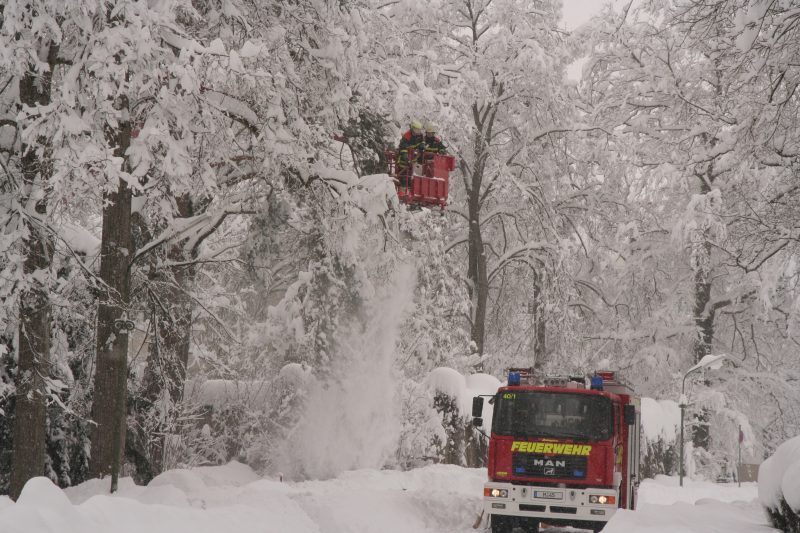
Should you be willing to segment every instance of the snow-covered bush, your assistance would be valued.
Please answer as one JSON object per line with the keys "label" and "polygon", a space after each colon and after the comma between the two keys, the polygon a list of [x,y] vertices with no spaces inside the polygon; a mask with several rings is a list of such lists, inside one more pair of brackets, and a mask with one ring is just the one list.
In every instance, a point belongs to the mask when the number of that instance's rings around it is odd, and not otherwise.
{"label": "snow-covered bush", "polygon": [[[688,407],[685,414],[684,472],[687,476],[713,480],[726,473],[732,471],[737,451],[737,439],[740,428],[743,434],[742,452],[745,458],[760,457],[760,448],[754,444],[754,430],[745,414],[726,406],[734,403],[737,397],[729,398],[727,394],[703,389],[696,394],[698,402],[710,409],[710,418],[705,423],[709,441],[707,448],[696,446],[693,437],[699,426],[697,406],[693,404]],[[644,397],[642,401],[642,475],[646,478],[652,478],[659,474],[677,475],[679,470],[680,407],[675,400],[656,400]]]}
{"label": "snow-covered bush", "polygon": [[680,419],[680,410],[676,401],[666,400],[657,400],[645,397],[641,399],[642,419],[642,457],[641,470],[643,478],[653,478],[659,474],[672,475],[678,472],[678,438]]}
{"label": "snow-covered bush", "polygon": [[[439,434],[430,436],[437,451],[438,462],[472,467],[485,466],[488,441],[472,426],[471,407],[473,397],[480,394],[494,394],[501,384],[495,377],[484,374],[473,374],[465,376],[451,368],[440,367],[432,371],[426,379],[426,383],[433,395],[433,405],[440,418],[441,425],[445,438]],[[491,431],[491,406],[487,403],[484,407],[484,418],[487,426],[486,431]]]}
{"label": "snow-covered bush", "polygon": [[181,439],[174,467],[204,465],[224,464],[232,460],[237,460],[262,473],[274,470],[273,458],[276,444],[293,428],[307,392],[307,382],[311,379],[309,367],[294,363],[285,366],[274,379],[245,381],[223,380],[189,381],[186,388],[187,406],[195,406],[195,413],[203,413],[194,417],[185,424],[180,433]]}
{"label": "snow-covered bush", "polygon": [[426,383],[419,383],[410,379],[404,381],[400,392],[402,428],[397,453],[397,466],[403,469],[417,468],[437,462],[438,455],[437,442],[445,442],[447,438],[447,433],[441,422],[441,417],[434,407],[433,396],[432,392]]}
{"label": "snow-covered bush", "polygon": [[462,466],[474,467],[485,466],[485,460],[488,443],[480,436],[472,425],[470,417],[463,414],[459,411],[456,398],[441,392],[437,392],[434,399],[434,406],[441,418],[441,424],[446,438],[442,439],[438,434],[433,437],[433,444],[436,450],[437,462]]}
{"label": "snow-covered bush", "polygon": [[758,481],[759,499],[766,509],[772,523],[777,528],[786,533],[800,533],[800,435],[785,442],[779,446],[773,455],[763,462],[759,469]]}

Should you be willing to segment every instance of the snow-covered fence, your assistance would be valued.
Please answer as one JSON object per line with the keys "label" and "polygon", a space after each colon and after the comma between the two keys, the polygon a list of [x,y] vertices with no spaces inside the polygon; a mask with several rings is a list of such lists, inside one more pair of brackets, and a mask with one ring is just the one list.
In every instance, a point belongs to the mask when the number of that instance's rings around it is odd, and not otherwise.
{"label": "snow-covered fence", "polygon": [[772,456],[763,462],[759,470],[758,480],[759,500],[766,509],[772,523],[776,528],[786,533],[800,533],[800,436],[791,439],[780,445]]}

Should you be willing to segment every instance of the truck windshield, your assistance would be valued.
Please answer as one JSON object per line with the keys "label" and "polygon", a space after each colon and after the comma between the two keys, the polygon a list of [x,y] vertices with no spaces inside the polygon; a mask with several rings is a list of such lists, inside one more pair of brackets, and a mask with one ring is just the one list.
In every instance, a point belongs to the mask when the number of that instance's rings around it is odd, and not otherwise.
{"label": "truck windshield", "polygon": [[498,394],[495,406],[492,432],[502,435],[560,438],[569,438],[587,440],[604,440],[611,437],[613,425],[612,403],[609,399],[601,396],[579,394],[525,391],[509,391]]}

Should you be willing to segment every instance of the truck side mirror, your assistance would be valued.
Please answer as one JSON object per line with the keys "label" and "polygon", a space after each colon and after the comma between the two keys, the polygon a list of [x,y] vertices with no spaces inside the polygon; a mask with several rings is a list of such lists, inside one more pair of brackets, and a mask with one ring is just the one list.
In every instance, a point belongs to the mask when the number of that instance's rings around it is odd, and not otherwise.
{"label": "truck side mirror", "polygon": [[473,426],[479,428],[483,426],[483,419],[480,417],[476,417],[474,418],[473,419]]}
{"label": "truck side mirror", "polygon": [[629,404],[624,406],[624,420],[625,424],[630,426],[635,424],[636,420],[636,411],[634,405]]}
{"label": "truck side mirror", "polygon": [[472,410],[472,417],[481,417],[484,403],[484,398],[480,396],[475,396],[477,397],[473,397]]}

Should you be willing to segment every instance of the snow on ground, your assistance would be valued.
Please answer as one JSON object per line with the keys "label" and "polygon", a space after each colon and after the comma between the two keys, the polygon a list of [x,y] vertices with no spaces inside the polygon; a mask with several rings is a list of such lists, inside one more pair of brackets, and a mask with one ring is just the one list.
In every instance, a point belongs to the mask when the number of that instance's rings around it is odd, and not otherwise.
{"label": "snow on ground", "polygon": [[122,479],[116,495],[107,495],[108,481],[93,480],[63,491],[44,478],[36,478],[27,483],[16,505],[6,497],[0,497],[0,533],[220,533],[230,531],[238,533],[439,533],[472,531],[471,526],[477,515],[486,470],[437,465],[407,472],[366,470],[346,472],[332,480],[289,483],[259,478],[247,466],[231,462],[228,466],[169,471],[157,477],[147,487],[135,486],[129,478]]}
{"label": "snow on ground", "polygon": [[[30,480],[16,505],[6,497],[0,497],[0,533],[220,533],[230,531],[238,533],[474,533],[472,526],[479,512],[485,470],[436,465],[405,472],[369,470],[348,471],[331,480],[288,483],[259,478],[251,469],[237,462],[225,466],[169,471],[157,477],[148,487],[135,486],[129,478],[122,479],[117,494],[107,496],[108,481],[93,480],[62,492],[44,477]],[[677,478],[663,477],[643,482],[640,491],[640,509],[634,512],[620,511],[603,531],[607,533],[771,533],[757,499],[757,487],[755,483],[722,485],[685,480],[685,488],[678,487]],[[569,528],[553,528],[547,532],[580,531]],[[487,532],[485,519],[477,531]]]}
{"label": "snow on ground", "polygon": [[713,483],[705,481],[697,481],[684,477],[684,487],[679,487],[679,477],[659,475],[654,479],[645,479],[640,486],[639,493],[639,503],[669,505],[679,502],[683,502],[693,504],[704,500],[715,499],[723,502],[752,501],[758,497],[758,485],[754,483],[742,483],[740,488],[737,483]]}
{"label": "snow on ground", "polygon": [[734,483],[722,484],[684,479],[684,487],[680,487],[678,477],[657,476],[655,480],[643,480],[639,490],[639,505],[636,511],[619,511],[602,533],[778,533],[768,525],[766,515],[758,501],[758,487],[756,483],[743,483],[741,487]]}

